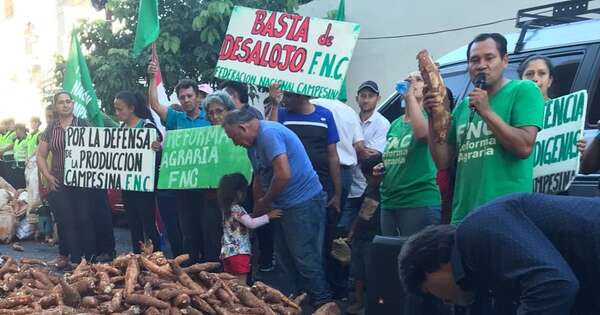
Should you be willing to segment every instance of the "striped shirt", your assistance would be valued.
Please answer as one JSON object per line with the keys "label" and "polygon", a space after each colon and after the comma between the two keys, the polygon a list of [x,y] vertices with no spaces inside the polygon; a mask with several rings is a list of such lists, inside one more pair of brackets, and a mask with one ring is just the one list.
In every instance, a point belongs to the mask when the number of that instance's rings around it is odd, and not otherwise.
{"label": "striped shirt", "polygon": [[316,104],[314,111],[309,114],[304,114],[291,112],[284,108],[280,107],[278,113],[278,120],[297,135],[304,146],[309,158],[323,185],[326,183],[329,177],[329,169],[328,145],[337,143],[339,139],[335,120],[330,110]]}
{"label": "striped shirt", "polygon": [[[41,141],[48,143],[50,152],[52,153],[51,166],[50,173],[59,180],[62,185],[64,174],[64,161],[65,139],[65,130],[61,125],[59,120],[55,120],[44,132],[41,137]],[[74,117],[70,126],[90,126],[89,122],[85,119]]]}

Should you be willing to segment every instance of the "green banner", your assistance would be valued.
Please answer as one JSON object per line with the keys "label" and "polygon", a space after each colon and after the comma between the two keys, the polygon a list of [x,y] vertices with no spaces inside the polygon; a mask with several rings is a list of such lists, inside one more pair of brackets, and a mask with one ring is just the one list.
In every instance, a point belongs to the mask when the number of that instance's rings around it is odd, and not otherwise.
{"label": "green banner", "polygon": [[158,185],[159,189],[217,188],[219,181],[223,175],[240,172],[250,181],[252,170],[251,164],[247,156],[246,149],[235,145],[227,136],[221,126],[205,127],[167,131],[160,169]]}
{"label": "green banner", "polygon": [[86,62],[81,50],[80,44],[78,39],[76,33],[72,33],[71,46],[64,74],[63,88],[70,93],[74,103],[74,114],[78,117],[87,119],[93,126],[100,127],[104,126],[103,114],[100,110],[96,94]]}

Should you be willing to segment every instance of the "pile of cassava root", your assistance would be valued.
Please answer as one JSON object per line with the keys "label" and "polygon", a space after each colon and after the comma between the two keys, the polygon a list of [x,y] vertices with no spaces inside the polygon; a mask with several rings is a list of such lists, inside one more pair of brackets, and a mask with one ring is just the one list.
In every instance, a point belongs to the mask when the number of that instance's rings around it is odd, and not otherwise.
{"label": "pile of cassava root", "polygon": [[208,272],[220,268],[220,263],[195,264],[184,268],[180,265],[188,259],[187,255],[179,256],[172,260],[168,259],[160,252],[153,252],[152,246],[146,244],[141,255],[128,254],[117,257],[109,264],[89,264],[84,260],[70,273],[59,275],[53,274],[43,261],[24,258],[18,261],[9,257],[3,256],[4,262],[0,268],[0,314],[182,314],[209,314],[213,315],[242,314],[297,315],[301,314],[300,305],[305,297],[305,293],[292,300],[279,291],[259,282],[250,288],[238,282],[235,277],[225,273],[214,273]]}

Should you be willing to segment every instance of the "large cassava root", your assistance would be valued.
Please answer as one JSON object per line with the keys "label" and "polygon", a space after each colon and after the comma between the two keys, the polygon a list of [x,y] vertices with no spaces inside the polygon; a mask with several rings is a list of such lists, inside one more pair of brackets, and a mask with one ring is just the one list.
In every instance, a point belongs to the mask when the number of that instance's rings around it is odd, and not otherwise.
{"label": "large cassava root", "polygon": [[448,131],[452,118],[450,112],[450,101],[448,97],[446,87],[438,69],[426,49],[422,49],[417,55],[418,66],[422,77],[426,85],[426,89],[429,91],[438,93],[436,102],[441,105],[433,108],[430,112],[430,117],[433,134],[435,141],[439,143],[446,143],[448,139]]}
{"label": "large cassava root", "polygon": [[180,265],[190,258],[185,254],[174,259],[168,259],[160,252],[152,252],[154,246],[146,245],[141,255],[129,254],[117,257],[109,264],[91,264],[84,260],[70,273],[62,275],[55,274],[44,261],[25,258],[18,260],[3,256],[4,264],[0,263],[0,314],[176,314],[245,315],[301,315],[300,303],[303,298],[293,300],[276,290],[259,281],[252,289],[239,283],[236,277],[230,274],[208,272],[220,269],[220,263],[209,263],[195,264],[184,268]]}

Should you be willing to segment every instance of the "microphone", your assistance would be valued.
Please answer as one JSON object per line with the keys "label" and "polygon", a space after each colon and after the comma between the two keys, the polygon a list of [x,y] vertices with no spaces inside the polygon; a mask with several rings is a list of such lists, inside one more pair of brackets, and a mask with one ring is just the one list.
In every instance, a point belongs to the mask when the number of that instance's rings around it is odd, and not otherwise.
{"label": "microphone", "polygon": [[484,73],[478,73],[474,78],[472,82],[475,87],[477,88],[484,89],[486,85],[486,78]]}
{"label": "microphone", "polygon": [[[480,89],[484,89],[486,85],[486,78],[484,73],[478,73],[474,78],[472,82],[475,87]],[[476,112],[476,109],[473,107],[471,107],[471,110],[469,118],[469,125],[471,123]]]}

